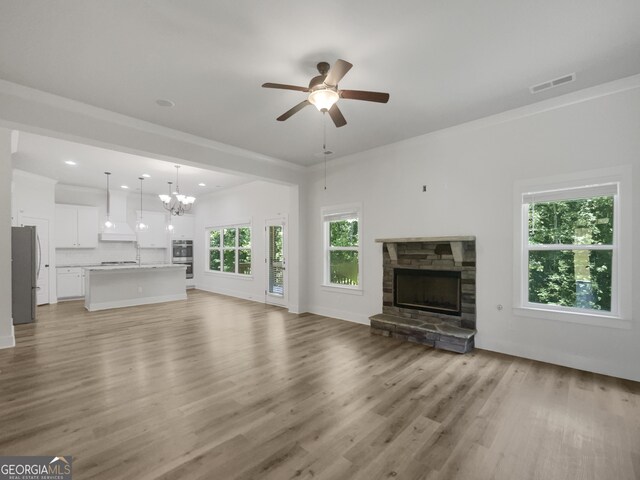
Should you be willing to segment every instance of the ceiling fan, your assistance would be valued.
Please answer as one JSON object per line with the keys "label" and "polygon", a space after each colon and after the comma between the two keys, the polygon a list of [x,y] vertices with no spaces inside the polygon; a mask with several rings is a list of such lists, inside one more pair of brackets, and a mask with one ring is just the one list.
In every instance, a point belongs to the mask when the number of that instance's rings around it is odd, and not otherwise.
{"label": "ceiling fan", "polygon": [[313,104],[319,111],[328,112],[336,127],[342,127],[347,123],[336,103],[340,98],[375,102],[382,103],[387,103],[389,99],[389,93],[374,92],[357,90],[342,90],[338,89],[338,83],[352,67],[351,63],[338,59],[332,67],[326,62],[321,62],[317,64],[319,75],[312,78],[307,87],[273,83],[264,83],[261,87],[278,89],[293,90],[308,93],[307,98],[277,118],[278,121],[284,121],[308,105]]}

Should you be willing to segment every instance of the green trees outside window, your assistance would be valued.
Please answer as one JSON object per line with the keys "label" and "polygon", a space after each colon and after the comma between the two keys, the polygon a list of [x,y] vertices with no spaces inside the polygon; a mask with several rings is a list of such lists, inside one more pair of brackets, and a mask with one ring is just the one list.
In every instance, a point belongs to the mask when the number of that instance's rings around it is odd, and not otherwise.
{"label": "green trees outside window", "polygon": [[247,226],[239,227],[223,227],[209,230],[209,270],[214,271],[247,275],[251,275],[251,229]]}
{"label": "green trees outside window", "polygon": [[332,284],[350,286],[359,286],[359,243],[358,218],[347,218],[349,219],[330,220],[327,222],[328,226],[328,282]]}
{"label": "green trees outside window", "polygon": [[612,308],[612,286],[614,243],[614,196],[601,196],[582,199],[532,203],[528,205],[528,301],[532,303],[610,312]]}

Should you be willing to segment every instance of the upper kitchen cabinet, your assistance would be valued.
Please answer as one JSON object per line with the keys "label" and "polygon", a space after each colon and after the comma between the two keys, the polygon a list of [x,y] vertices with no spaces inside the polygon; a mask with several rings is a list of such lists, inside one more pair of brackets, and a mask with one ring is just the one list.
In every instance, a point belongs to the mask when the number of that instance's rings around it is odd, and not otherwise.
{"label": "upper kitchen cabinet", "polygon": [[195,226],[195,217],[192,215],[185,215],[179,216],[171,216],[171,224],[173,225],[172,238],[175,239],[193,240],[194,236]]}
{"label": "upper kitchen cabinet", "polygon": [[[157,212],[143,211],[143,223],[148,227],[145,229],[137,232],[137,239],[138,243],[141,248],[168,248],[167,218],[165,214]],[[140,211],[137,210],[138,222],[140,218]]]}
{"label": "upper kitchen cabinet", "polygon": [[55,244],[56,248],[96,248],[98,245],[98,236],[99,230],[98,223],[98,209],[95,207],[72,205],[56,204],[55,209]]}

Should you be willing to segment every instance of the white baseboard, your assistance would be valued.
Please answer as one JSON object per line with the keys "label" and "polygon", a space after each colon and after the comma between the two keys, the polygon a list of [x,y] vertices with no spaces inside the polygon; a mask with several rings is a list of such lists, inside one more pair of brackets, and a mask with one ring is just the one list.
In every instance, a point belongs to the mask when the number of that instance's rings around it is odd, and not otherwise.
{"label": "white baseboard", "polygon": [[91,312],[102,310],[134,306],[168,302],[182,300],[187,300],[186,292],[180,294],[151,297],[129,299],[125,300],[96,303],[91,303],[89,306],[85,305],[86,309]]}
{"label": "white baseboard", "polygon": [[264,296],[257,296],[249,294],[245,292],[232,290],[228,289],[223,289],[217,288],[205,287],[201,285],[197,285],[195,288],[199,290],[202,290],[207,292],[230,296],[242,299],[249,300],[261,303],[265,303],[264,300]]}
{"label": "white baseboard", "polygon": [[528,346],[512,343],[481,340],[479,343],[476,338],[476,347],[480,349],[487,350],[523,358],[567,367],[635,381],[640,381],[640,372],[637,367],[637,363],[633,362],[622,365],[609,362],[605,362],[600,358],[592,358],[574,355],[565,352],[547,349],[542,349],[536,346]]}
{"label": "white baseboard", "polygon": [[15,326],[11,325],[11,334],[9,335],[4,336],[0,336],[0,349],[9,348],[15,347],[15,336],[14,327]]}
{"label": "white baseboard", "polygon": [[305,312],[301,312],[300,309],[299,305],[295,304],[296,305],[289,305],[288,308],[289,313],[296,314],[304,313]]}
{"label": "white baseboard", "polygon": [[[214,288],[199,286],[195,286],[196,289],[218,294],[229,296],[246,300],[253,301],[260,303],[266,303],[264,296],[257,296],[238,291],[226,289]],[[272,303],[269,305],[279,306],[285,308],[287,308],[289,313],[296,314],[305,313],[300,311],[300,307],[297,305],[291,305],[289,306]]]}
{"label": "white baseboard", "polygon": [[366,325],[370,325],[369,316],[361,314],[323,307],[315,306],[310,306],[307,312],[315,314],[330,317],[345,321]]}

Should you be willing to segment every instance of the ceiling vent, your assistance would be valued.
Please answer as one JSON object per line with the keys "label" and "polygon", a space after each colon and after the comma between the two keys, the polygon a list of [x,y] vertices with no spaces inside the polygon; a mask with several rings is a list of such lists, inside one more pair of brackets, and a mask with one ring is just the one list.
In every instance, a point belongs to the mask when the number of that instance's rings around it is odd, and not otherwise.
{"label": "ceiling vent", "polygon": [[530,87],[531,94],[534,94],[568,83],[575,81],[576,77],[576,73],[572,73],[555,79],[547,81],[541,83]]}

